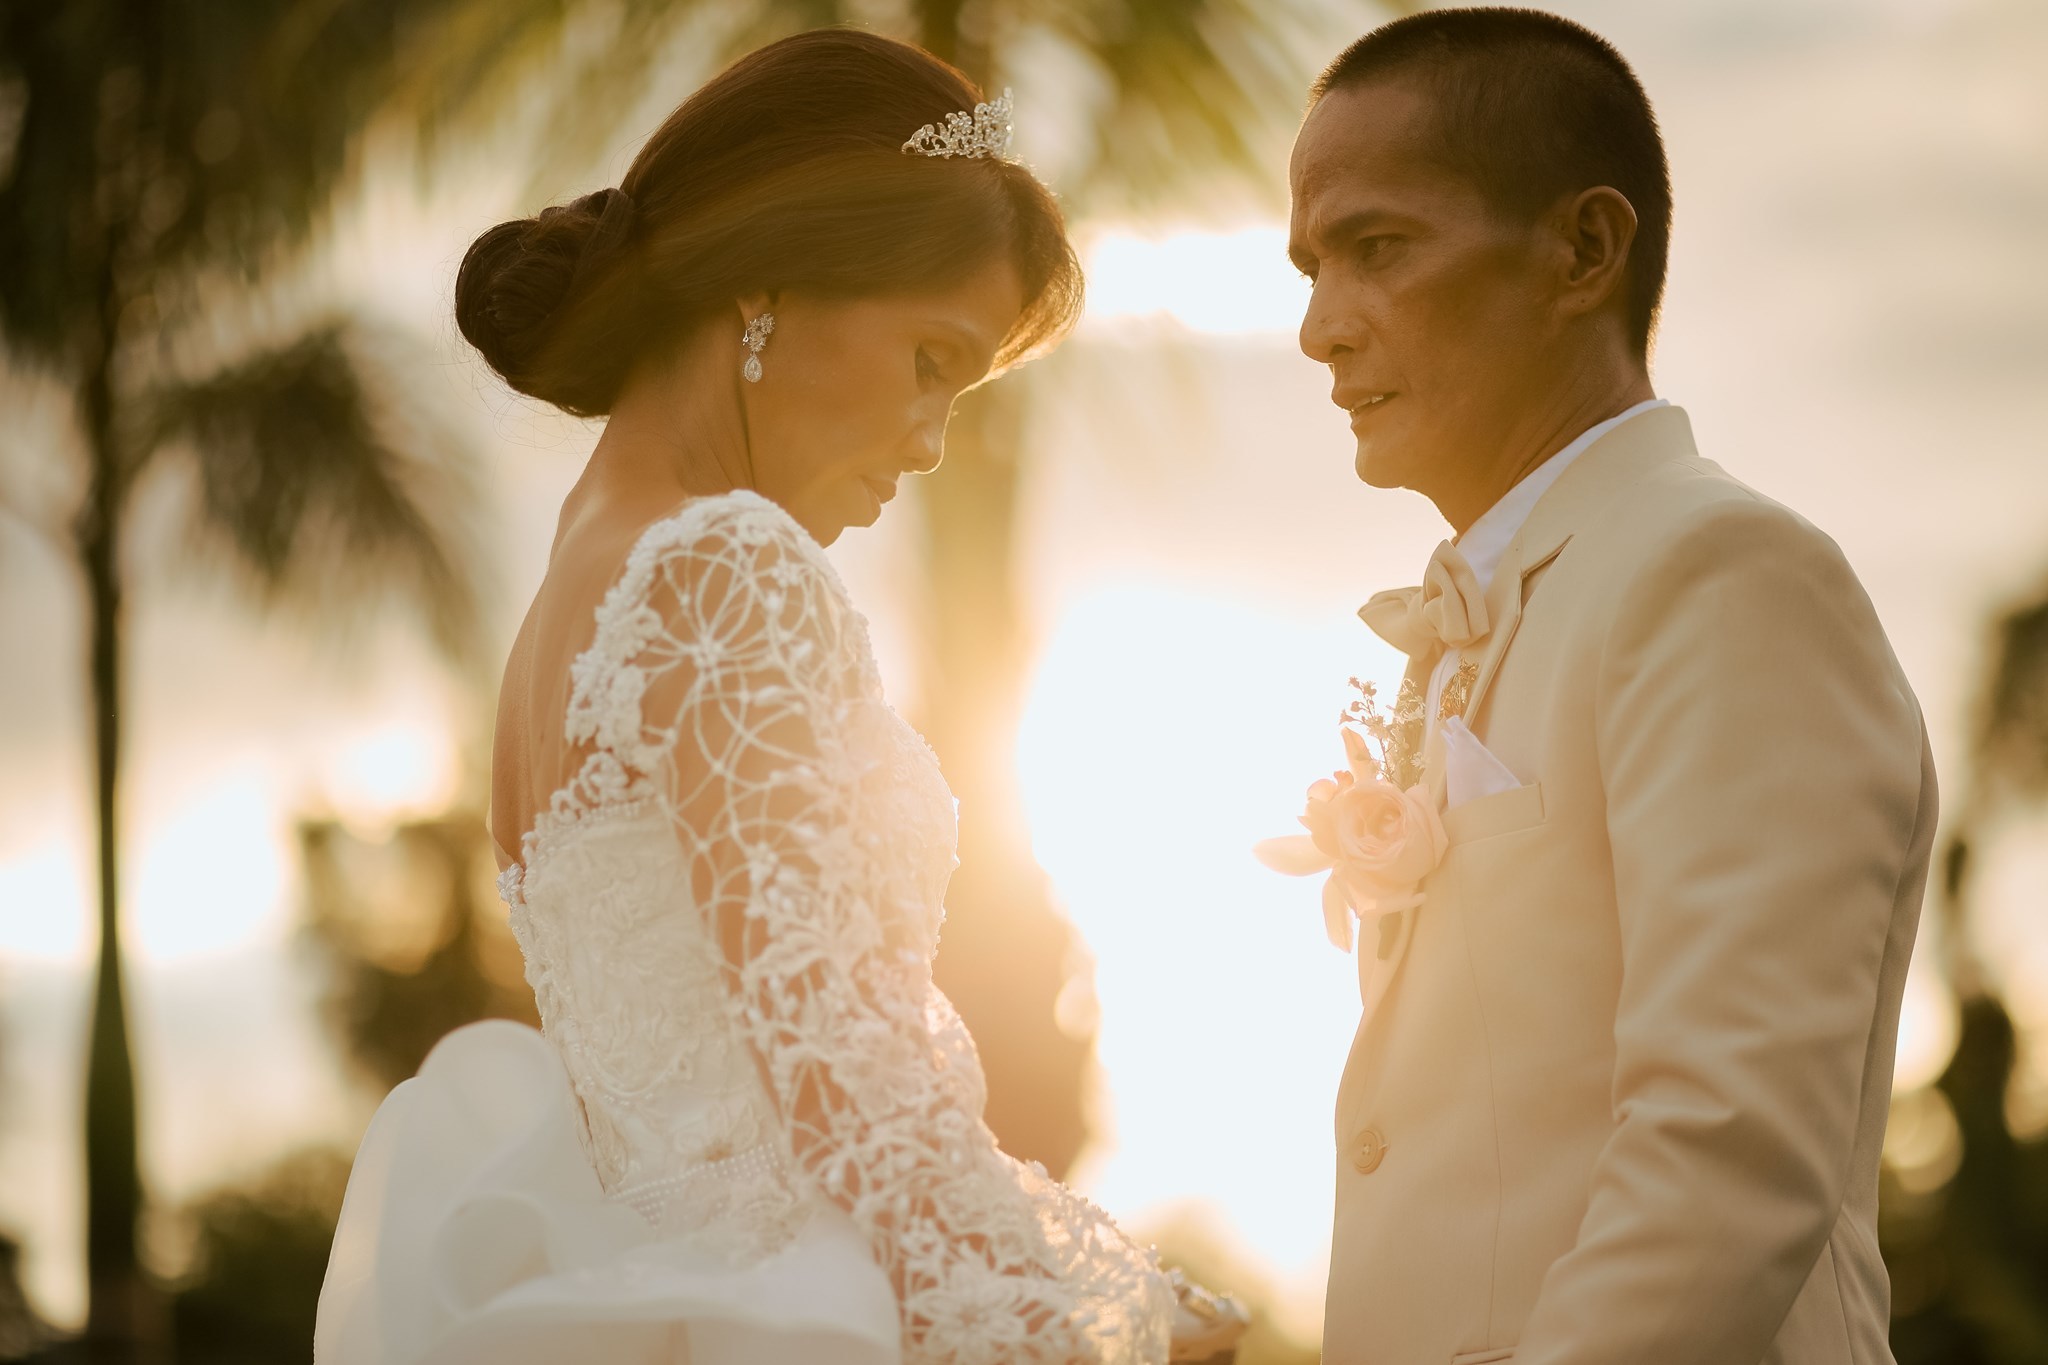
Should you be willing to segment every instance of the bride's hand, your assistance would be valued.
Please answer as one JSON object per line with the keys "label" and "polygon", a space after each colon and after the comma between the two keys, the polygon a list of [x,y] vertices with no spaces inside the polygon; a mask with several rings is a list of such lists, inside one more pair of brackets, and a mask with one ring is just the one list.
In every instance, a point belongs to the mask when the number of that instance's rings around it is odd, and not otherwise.
{"label": "bride's hand", "polygon": [[1170,1361],[1176,1362],[1200,1362],[1225,1357],[1243,1336],[1249,1324],[1248,1315],[1242,1305],[1229,1296],[1216,1294],[1188,1280],[1177,1268],[1168,1272],[1179,1301],[1172,1322]]}

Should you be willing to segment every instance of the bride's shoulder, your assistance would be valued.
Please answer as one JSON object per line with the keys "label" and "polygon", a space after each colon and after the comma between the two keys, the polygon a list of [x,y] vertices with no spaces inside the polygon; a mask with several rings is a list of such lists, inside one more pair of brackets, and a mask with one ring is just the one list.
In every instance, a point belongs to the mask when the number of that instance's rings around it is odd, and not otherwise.
{"label": "bride's shoulder", "polygon": [[778,503],[752,490],[740,489],[720,494],[691,498],[647,527],[632,550],[622,586],[645,590],[659,577],[686,573],[693,577],[708,575],[739,591],[768,586],[844,599],[846,589],[816,540]]}
{"label": "bride's shoulder", "polygon": [[782,506],[751,490],[738,490],[683,503],[642,532],[599,615],[601,641],[615,636],[625,644],[614,656],[625,659],[658,635],[697,642],[738,640],[769,633],[778,638],[810,641],[816,661],[866,677],[874,672],[866,622],[819,543]]}

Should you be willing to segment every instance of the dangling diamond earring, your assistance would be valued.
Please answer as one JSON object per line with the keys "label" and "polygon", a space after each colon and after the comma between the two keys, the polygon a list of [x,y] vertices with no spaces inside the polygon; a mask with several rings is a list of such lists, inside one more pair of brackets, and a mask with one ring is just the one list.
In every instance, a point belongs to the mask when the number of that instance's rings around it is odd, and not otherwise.
{"label": "dangling diamond earring", "polygon": [[748,323],[743,334],[743,344],[750,352],[742,367],[743,376],[749,383],[759,383],[762,377],[762,366],[759,356],[774,328],[774,315],[765,311]]}

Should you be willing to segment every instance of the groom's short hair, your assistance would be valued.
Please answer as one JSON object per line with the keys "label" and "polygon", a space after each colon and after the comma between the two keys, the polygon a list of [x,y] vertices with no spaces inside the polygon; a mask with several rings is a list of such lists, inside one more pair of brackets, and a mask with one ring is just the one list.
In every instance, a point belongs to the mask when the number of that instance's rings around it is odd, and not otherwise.
{"label": "groom's short hair", "polygon": [[1415,74],[1432,83],[1436,101],[1436,150],[1446,163],[1471,178],[1496,209],[1532,217],[1561,195],[1605,184],[1625,196],[1637,214],[1638,226],[1627,267],[1627,308],[1632,340],[1646,354],[1662,300],[1668,256],[1673,197],[1667,161],[1651,104],[1632,68],[1609,42],[1576,23],[1548,13],[1516,7],[1429,10],[1386,23],[1358,40],[1329,65],[1312,88],[1311,107],[1330,92],[1387,76]]}

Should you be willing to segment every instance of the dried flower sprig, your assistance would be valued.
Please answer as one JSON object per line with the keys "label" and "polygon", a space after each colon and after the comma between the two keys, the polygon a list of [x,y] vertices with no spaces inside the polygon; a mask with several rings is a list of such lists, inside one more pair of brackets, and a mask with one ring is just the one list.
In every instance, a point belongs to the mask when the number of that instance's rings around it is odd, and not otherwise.
{"label": "dried flower sprig", "polygon": [[1422,738],[1424,730],[1424,698],[1414,679],[1404,679],[1390,713],[1382,713],[1377,702],[1377,687],[1372,682],[1353,677],[1347,681],[1360,697],[1347,705],[1339,720],[1340,726],[1355,726],[1379,746],[1374,760],[1380,778],[1403,790],[1422,781]]}

